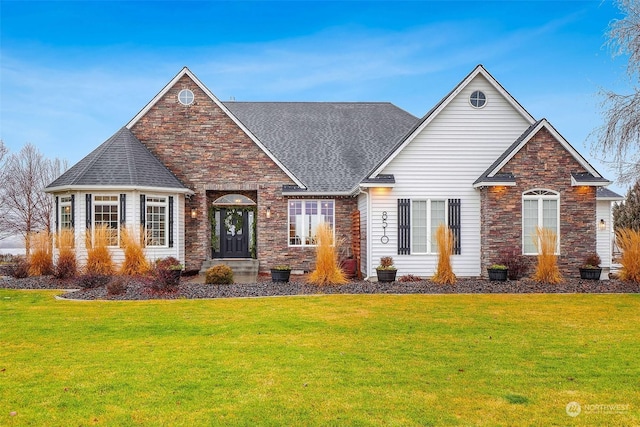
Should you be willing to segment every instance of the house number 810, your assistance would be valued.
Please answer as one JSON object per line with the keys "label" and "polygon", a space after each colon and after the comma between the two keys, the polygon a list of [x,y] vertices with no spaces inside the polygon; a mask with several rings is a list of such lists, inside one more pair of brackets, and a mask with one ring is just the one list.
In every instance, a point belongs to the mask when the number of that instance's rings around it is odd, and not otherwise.
{"label": "house number 810", "polygon": [[387,222],[387,212],[383,210],[382,215],[382,223],[383,235],[380,240],[382,244],[386,244],[389,242],[389,238],[386,234]]}

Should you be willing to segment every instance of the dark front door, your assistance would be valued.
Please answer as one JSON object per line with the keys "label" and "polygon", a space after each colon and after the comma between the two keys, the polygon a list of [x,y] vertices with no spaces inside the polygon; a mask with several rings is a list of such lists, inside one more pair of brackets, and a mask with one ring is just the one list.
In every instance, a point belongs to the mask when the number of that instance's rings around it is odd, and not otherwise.
{"label": "dark front door", "polygon": [[249,219],[248,210],[240,208],[228,208],[226,209],[221,209],[220,234],[220,255],[224,258],[246,258],[250,257],[249,244]]}

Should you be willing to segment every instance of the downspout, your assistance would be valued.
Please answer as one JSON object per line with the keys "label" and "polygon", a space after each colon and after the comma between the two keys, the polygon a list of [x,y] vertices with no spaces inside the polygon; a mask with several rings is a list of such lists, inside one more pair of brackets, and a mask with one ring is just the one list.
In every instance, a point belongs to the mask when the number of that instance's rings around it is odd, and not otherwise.
{"label": "downspout", "polygon": [[360,187],[358,195],[364,194],[366,198],[366,216],[367,220],[366,245],[366,259],[365,268],[366,268],[364,280],[369,280],[369,273],[371,270],[371,234],[371,200],[370,195],[368,191],[364,191]]}

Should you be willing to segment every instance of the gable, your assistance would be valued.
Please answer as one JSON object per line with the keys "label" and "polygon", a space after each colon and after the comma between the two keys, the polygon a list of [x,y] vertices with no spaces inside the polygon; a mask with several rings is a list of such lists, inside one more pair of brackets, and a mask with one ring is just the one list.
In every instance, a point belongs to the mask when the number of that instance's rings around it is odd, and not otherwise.
{"label": "gable", "polygon": [[[439,132],[443,135],[452,135],[458,132],[462,134],[457,140],[473,138],[472,134],[464,135],[466,129],[471,132],[484,131],[484,136],[480,136],[476,141],[490,151],[482,151],[491,157],[491,161],[481,167],[486,168],[522,131],[527,126],[535,122],[533,117],[494,79],[482,65],[479,65],[425,115],[395,146],[377,166],[373,169],[367,178],[374,178],[381,173],[390,173],[384,169],[414,140],[421,137],[428,128],[435,127],[434,133]],[[472,111],[469,104],[469,96],[476,90],[480,90],[486,93],[488,97],[486,106]],[[456,138],[442,137],[441,142],[451,144],[456,142]]]}
{"label": "gable", "polygon": [[[192,188],[198,185],[213,185],[222,182],[241,188],[245,183],[263,181],[299,186],[304,184],[281,164],[263,145],[256,143],[256,139],[226,108],[208,93],[187,73],[183,73],[170,87],[163,89],[150,105],[144,109],[144,114],[129,123],[132,133],[172,171],[184,182]],[[178,95],[184,88],[193,91],[194,99],[192,105],[184,105],[179,102]]]}
{"label": "gable", "polygon": [[[578,151],[573,148],[569,142],[564,139],[545,118],[532,125],[509,147],[494,162],[474,183],[474,187],[497,185],[514,185],[517,178],[509,165],[514,158],[528,157],[529,167],[535,165],[544,170],[554,166],[562,165],[556,171],[564,172],[571,181],[571,185],[592,186],[609,185],[610,181],[603,178]],[[534,153],[529,156],[525,153]],[[555,160],[553,156],[559,157]]]}
{"label": "gable", "polygon": [[[160,120],[168,129],[171,125],[170,120],[180,120],[184,123],[191,122],[197,122],[205,127],[216,126],[215,122],[206,122],[206,113],[203,109],[207,107],[211,108],[211,113],[221,113],[225,116],[241,131],[274,163],[298,186],[304,187],[303,183],[293,174],[246,128],[213,94],[188,68],[184,67],[131,121],[125,126],[136,133],[135,128],[139,129],[145,126],[137,126],[141,121],[145,121],[150,113],[161,110],[165,113],[170,113],[166,120]],[[178,100],[178,93],[183,89],[188,89],[197,95],[192,105],[182,105]],[[178,122],[174,122],[173,126],[179,126]],[[217,114],[219,120],[224,120]],[[145,135],[140,135],[142,141]]]}

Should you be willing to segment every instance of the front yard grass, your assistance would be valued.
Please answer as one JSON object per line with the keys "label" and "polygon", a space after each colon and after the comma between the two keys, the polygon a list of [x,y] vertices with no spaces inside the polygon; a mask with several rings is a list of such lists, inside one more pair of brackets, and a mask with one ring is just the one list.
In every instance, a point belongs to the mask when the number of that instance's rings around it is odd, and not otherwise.
{"label": "front yard grass", "polygon": [[[339,425],[488,425],[492,426],[555,425],[640,425],[640,295],[349,295],[249,299],[100,302],[54,301],[55,291],[0,291],[0,425],[104,425],[186,425]],[[580,403],[581,414],[570,418],[566,409],[569,402]]]}

